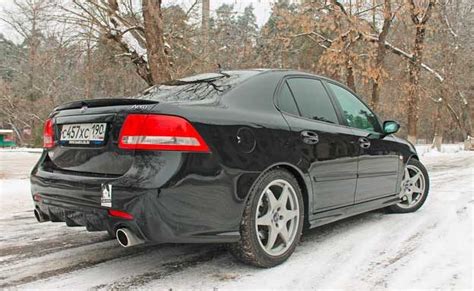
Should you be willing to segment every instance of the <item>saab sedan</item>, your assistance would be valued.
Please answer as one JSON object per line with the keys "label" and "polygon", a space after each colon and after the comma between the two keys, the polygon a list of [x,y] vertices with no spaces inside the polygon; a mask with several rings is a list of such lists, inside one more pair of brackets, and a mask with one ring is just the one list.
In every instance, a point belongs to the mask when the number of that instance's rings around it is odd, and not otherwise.
{"label": "saab sedan", "polygon": [[34,213],[38,221],[64,222],[71,227],[82,226],[91,231],[106,231],[125,247],[141,244],[170,243],[227,243],[232,254],[244,262],[261,267],[272,267],[285,261],[294,251],[305,228],[312,228],[361,213],[381,208],[397,213],[414,212],[422,206],[428,195],[429,179],[413,145],[394,135],[400,127],[396,121],[382,121],[356,94],[342,84],[324,77],[291,70],[259,70],[255,69],[202,74],[158,85],[133,98],[92,99],[67,103],[54,109],[44,125],[44,152],[31,174],[31,187],[35,208]]}

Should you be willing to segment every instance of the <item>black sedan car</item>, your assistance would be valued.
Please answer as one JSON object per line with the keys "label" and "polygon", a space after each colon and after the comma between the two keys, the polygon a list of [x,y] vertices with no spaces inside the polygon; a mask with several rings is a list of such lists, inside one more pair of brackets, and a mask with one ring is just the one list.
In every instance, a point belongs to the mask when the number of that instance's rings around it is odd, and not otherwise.
{"label": "black sedan car", "polygon": [[135,98],[86,100],[69,103],[55,108],[44,126],[44,152],[31,174],[31,187],[37,221],[65,222],[69,226],[84,226],[90,231],[108,231],[124,247],[145,243],[228,243],[233,254],[244,262],[263,267],[270,267],[282,263],[293,253],[304,228],[311,228],[364,212],[380,208],[399,213],[412,212],[421,207],[428,195],[429,183],[427,171],[419,161],[415,148],[408,142],[393,135],[399,128],[398,122],[390,121],[380,122],[376,115],[348,88],[330,79],[301,72],[285,70],[241,70],[197,75],[153,87]]}

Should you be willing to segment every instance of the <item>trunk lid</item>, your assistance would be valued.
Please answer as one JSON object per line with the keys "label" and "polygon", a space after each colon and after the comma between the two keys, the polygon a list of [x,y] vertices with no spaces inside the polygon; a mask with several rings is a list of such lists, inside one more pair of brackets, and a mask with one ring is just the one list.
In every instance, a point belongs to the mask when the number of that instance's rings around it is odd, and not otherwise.
{"label": "trunk lid", "polygon": [[[57,107],[52,115],[54,134],[55,146],[47,151],[50,162],[51,170],[73,172],[77,174],[89,174],[107,176],[119,176],[125,174],[132,165],[134,158],[134,150],[121,150],[118,145],[120,130],[128,113],[147,113],[159,102],[150,100],[134,99],[95,99],[68,103]],[[105,126],[102,137],[103,141],[93,140],[82,142],[66,140],[66,129],[72,128],[76,130],[87,128],[91,129],[93,125]]]}

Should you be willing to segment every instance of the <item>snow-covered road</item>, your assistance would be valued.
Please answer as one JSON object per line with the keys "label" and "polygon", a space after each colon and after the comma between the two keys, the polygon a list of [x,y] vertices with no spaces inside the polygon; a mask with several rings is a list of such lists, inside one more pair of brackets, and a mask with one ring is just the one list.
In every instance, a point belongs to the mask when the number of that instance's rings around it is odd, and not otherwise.
{"label": "snow-covered road", "polygon": [[473,226],[474,152],[440,153],[427,153],[421,156],[431,175],[431,191],[426,204],[418,212],[411,214],[384,214],[383,210],[364,214],[305,232],[301,242],[293,256],[286,263],[271,269],[259,269],[243,265],[235,260],[220,245],[164,245],[140,247],[125,249],[102,233],[88,233],[82,228],[69,228],[61,223],[37,223],[32,212],[33,207],[29,191],[28,173],[40,154],[35,153],[0,151],[0,287],[39,288],[109,289],[118,288],[189,289],[248,289],[252,288],[269,289],[305,289],[328,288],[361,289],[376,288],[454,288],[473,289]]}

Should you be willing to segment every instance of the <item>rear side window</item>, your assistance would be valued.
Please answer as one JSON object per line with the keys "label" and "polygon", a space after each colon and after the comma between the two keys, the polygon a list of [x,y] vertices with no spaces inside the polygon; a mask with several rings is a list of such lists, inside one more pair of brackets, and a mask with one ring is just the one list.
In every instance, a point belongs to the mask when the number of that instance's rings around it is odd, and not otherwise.
{"label": "rear side window", "polygon": [[298,107],[302,116],[310,119],[338,124],[337,115],[329,97],[321,81],[307,78],[294,78],[287,81],[290,88],[295,98]]}
{"label": "rear side window", "polygon": [[293,96],[286,82],[282,86],[278,100],[278,106],[281,111],[296,115],[300,115]]}

